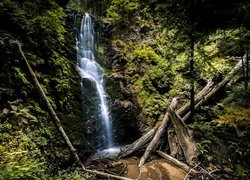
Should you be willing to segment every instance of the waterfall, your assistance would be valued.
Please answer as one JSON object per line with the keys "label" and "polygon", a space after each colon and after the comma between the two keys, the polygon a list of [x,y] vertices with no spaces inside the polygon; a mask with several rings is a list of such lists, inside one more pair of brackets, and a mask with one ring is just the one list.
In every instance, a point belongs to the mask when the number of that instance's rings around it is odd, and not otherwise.
{"label": "waterfall", "polygon": [[82,18],[80,30],[76,37],[76,45],[77,53],[78,69],[82,79],[87,79],[95,84],[96,94],[98,101],[98,106],[99,110],[97,110],[99,113],[99,119],[101,120],[102,128],[102,132],[105,133],[101,135],[101,139],[104,146],[103,148],[111,148],[113,145],[113,141],[111,125],[108,106],[107,99],[103,83],[103,74],[104,74],[103,70],[97,62],[95,57],[94,38],[94,32],[92,20],[89,14],[87,12],[83,18]]}

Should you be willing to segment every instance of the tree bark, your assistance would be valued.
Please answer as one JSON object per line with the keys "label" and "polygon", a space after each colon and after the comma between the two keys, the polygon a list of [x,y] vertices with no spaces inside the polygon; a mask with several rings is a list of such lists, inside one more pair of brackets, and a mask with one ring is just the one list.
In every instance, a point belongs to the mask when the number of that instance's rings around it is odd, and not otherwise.
{"label": "tree bark", "polygon": [[191,79],[190,86],[191,84],[190,93],[190,105],[191,119],[193,118],[195,109],[195,104],[194,95],[195,97],[194,88],[194,61],[194,36],[192,33],[190,39],[191,40],[190,45],[191,46],[190,49],[190,73]]}
{"label": "tree bark", "polygon": [[[159,128],[155,134],[154,138],[152,139],[145,152],[141,159],[140,158],[139,167],[140,167],[145,164],[145,163],[147,159],[156,148],[157,144],[159,144],[159,141],[161,137],[165,131],[170,118],[169,110],[167,110],[167,113],[166,113],[162,122]],[[178,98],[174,98],[171,103],[169,107],[173,112],[177,106]]]}
{"label": "tree bark", "polygon": [[131,179],[106,173],[94,170],[90,170],[85,168],[85,167],[82,163],[76,151],[64,130],[58,117],[47,97],[42,87],[37,79],[35,74],[28,62],[24,53],[21,47],[21,45],[17,40],[16,42],[17,46],[20,53],[27,69],[32,79],[32,83],[34,87],[37,91],[41,100],[45,105],[52,120],[54,124],[60,133],[63,139],[74,158],[78,165],[80,166],[83,171],[105,177],[118,179],[125,180],[131,180]]}
{"label": "tree bark", "polygon": [[177,136],[173,133],[175,132],[172,132],[168,131],[168,142],[170,151],[170,155],[173,157],[176,157],[178,153],[178,147],[179,149],[178,144],[176,137]]}
{"label": "tree bark", "polygon": [[193,166],[197,161],[198,151],[196,145],[196,143],[192,140],[192,136],[187,126],[177,114],[171,110],[169,110],[171,119],[174,126],[177,138],[182,150],[187,163]]}
{"label": "tree bark", "polygon": [[248,54],[249,56],[248,52],[248,48],[247,46],[246,59],[246,89],[248,89],[249,77],[249,57]]}
{"label": "tree bark", "polygon": [[187,172],[191,171],[189,172],[193,174],[199,173],[191,168],[191,167],[175,158],[174,158],[171,156],[161,151],[157,151],[159,150],[155,151],[162,157],[164,158],[175,165],[180,168],[186,172]]}

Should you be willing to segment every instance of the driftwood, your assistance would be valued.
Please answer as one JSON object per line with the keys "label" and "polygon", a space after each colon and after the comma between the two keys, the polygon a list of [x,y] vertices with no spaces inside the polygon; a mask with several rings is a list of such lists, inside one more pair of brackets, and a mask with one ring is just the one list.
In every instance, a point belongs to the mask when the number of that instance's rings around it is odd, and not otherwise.
{"label": "driftwood", "polygon": [[195,161],[196,162],[198,154],[198,149],[197,151],[196,143],[193,141],[191,133],[186,125],[182,120],[176,113],[169,109],[171,120],[175,129],[177,139],[182,150],[187,163],[190,165],[194,165]]}
{"label": "driftwood", "polygon": [[52,120],[56,127],[59,131],[63,139],[74,158],[77,163],[81,168],[83,171],[105,177],[110,178],[118,179],[123,180],[132,180],[129,178],[127,178],[119,176],[94,170],[86,169],[84,165],[82,163],[76,151],[64,130],[58,117],[47,97],[42,87],[37,79],[35,74],[28,62],[28,61],[21,47],[21,45],[20,43],[16,41],[15,43],[17,44],[18,48],[28,72],[32,79],[32,83],[37,92],[38,92],[39,96],[46,107],[49,114]]}
{"label": "driftwood", "polygon": [[164,158],[175,165],[180,168],[186,172],[191,172],[189,173],[194,174],[199,173],[193,169],[191,168],[193,167],[191,167],[175,158],[174,158],[171,156],[161,151],[157,151],[159,150],[155,151],[162,157]]}
{"label": "driftwood", "polygon": [[[147,159],[151,154],[157,147],[157,145],[159,142],[159,140],[165,131],[166,128],[170,118],[170,115],[169,110],[168,110],[164,117],[164,118],[159,128],[155,134],[155,135],[146,149],[145,153],[144,154],[140,160],[139,164],[139,168],[140,167],[145,164],[145,163]],[[179,98],[174,98],[171,103],[169,109],[172,109],[170,110],[174,111],[177,105],[178,99]]]}
{"label": "driftwood", "polygon": [[123,150],[119,154],[118,158],[123,158],[127,156],[128,156],[134,152],[138,150],[151,140],[155,134],[155,133],[157,130],[159,126],[160,125],[156,125],[156,126],[145,134],[140,138],[130,145],[129,145]]}

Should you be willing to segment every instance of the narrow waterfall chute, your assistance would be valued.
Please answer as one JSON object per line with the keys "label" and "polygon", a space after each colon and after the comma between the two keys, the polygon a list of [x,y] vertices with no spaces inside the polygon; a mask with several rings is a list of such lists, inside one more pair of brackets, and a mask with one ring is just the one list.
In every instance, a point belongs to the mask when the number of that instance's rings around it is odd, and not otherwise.
{"label": "narrow waterfall chute", "polygon": [[78,70],[80,75],[82,79],[87,79],[95,84],[96,95],[99,101],[98,110],[102,126],[102,132],[105,133],[101,135],[101,141],[104,142],[102,148],[109,148],[113,147],[113,140],[111,124],[107,99],[106,93],[104,88],[103,79],[103,74],[104,74],[103,70],[96,60],[95,56],[94,31],[93,26],[92,19],[87,12],[83,18],[82,17],[81,23],[80,30],[78,35],[76,35],[76,42]]}

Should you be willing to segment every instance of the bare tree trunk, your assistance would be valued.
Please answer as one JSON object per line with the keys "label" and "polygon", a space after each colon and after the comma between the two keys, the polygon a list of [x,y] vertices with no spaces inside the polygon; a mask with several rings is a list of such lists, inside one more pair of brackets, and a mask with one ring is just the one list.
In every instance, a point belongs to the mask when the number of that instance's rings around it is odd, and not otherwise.
{"label": "bare tree trunk", "polygon": [[194,36],[192,33],[190,39],[191,40],[190,45],[191,46],[190,51],[190,71],[191,81],[190,85],[191,83],[190,94],[190,105],[191,119],[193,118],[195,109],[195,105],[194,94],[195,96],[194,89],[194,72],[195,74],[194,69]]}
{"label": "bare tree trunk", "polygon": [[174,126],[177,138],[181,147],[183,151],[184,156],[186,160],[189,165],[194,165],[197,161],[198,151],[196,145],[196,143],[192,140],[192,136],[187,126],[186,125],[178,115],[174,112],[170,110],[169,110],[172,122]]}
{"label": "bare tree trunk", "polygon": [[170,155],[173,157],[176,157],[180,150],[179,144],[178,143],[177,138],[174,132],[170,132],[168,129],[168,143],[170,151]]}
{"label": "bare tree trunk", "polygon": [[39,82],[38,81],[34,72],[29,64],[23,51],[22,50],[21,45],[17,40],[16,44],[18,45],[19,51],[30,75],[32,79],[32,83],[35,88],[39,94],[39,96],[45,105],[52,120],[56,127],[59,131],[63,139],[74,158],[77,163],[81,168],[83,170],[86,172],[92,173],[101,176],[111,178],[126,180],[130,180],[131,179],[127,178],[110,174],[94,170],[90,170],[85,168],[80,159],[76,151],[64,130],[58,117],[47,97]]}
{"label": "bare tree trunk", "polygon": [[246,78],[245,68],[244,57],[242,56],[241,60],[242,58],[241,62],[242,60],[242,75],[244,83],[245,90],[246,88],[247,90],[247,85],[246,81],[247,83]]}
{"label": "bare tree trunk", "polygon": [[248,52],[248,48],[247,46],[246,59],[246,89],[248,89],[249,77],[249,57],[248,54],[249,56]]}
{"label": "bare tree trunk", "polygon": [[[159,141],[161,137],[165,131],[169,120],[170,118],[169,110],[168,110],[164,117],[164,118],[159,128],[155,134],[154,138],[152,139],[145,152],[141,159],[140,158],[139,167],[140,167],[145,164],[145,163],[147,159],[156,148],[157,144],[159,144]],[[177,105],[178,99],[176,98],[174,98],[171,103],[169,107],[172,111],[174,111]]]}
{"label": "bare tree trunk", "polygon": [[162,157],[164,158],[178,167],[182,169],[186,172],[187,172],[191,171],[189,172],[193,174],[199,173],[191,168],[191,167],[175,158],[174,158],[171,156],[161,151],[157,151],[159,150],[155,151]]}

